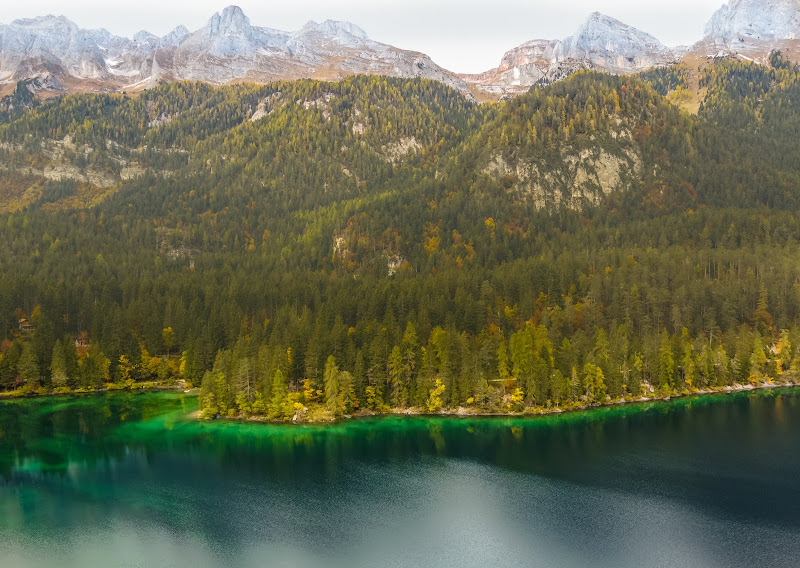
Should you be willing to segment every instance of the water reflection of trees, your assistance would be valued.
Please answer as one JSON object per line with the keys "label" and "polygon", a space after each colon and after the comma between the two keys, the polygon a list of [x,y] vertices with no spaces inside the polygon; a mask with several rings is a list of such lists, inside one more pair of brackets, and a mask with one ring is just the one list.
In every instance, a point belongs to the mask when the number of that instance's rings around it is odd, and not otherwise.
{"label": "water reflection of trees", "polygon": [[[134,454],[144,456],[148,464],[135,463],[140,469],[168,459],[188,471],[191,477],[225,474],[278,481],[324,481],[344,475],[353,463],[374,464],[415,461],[423,458],[442,457],[471,460],[515,471],[565,479],[576,483],[598,483],[597,470],[616,469],[617,476],[600,476],[601,482],[616,485],[632,483],[626,471],[628,456],[652,453],[655,460],[661,453],[702,451],[722,440],[743,440],[749,437],[769,438],[774,432],[784,432],[800,422],[797,394],[745,394],[664,404],[600,409],[590,413],[532,419],[498,418],[390,417],[358,420],[325,426],[268,425],[252,423],[200,423],[182,418],[197,406],[194,400],[172,394],[139,395],[121,394],[64,400],[57,399],[17,401],[0,405],[0,475],[9,483],[34,474],[64,476],[76,464],[84,469],[118,467]],[[670,464],[655,461],[653,467],[640,467],[638,483],[654,482]]]}

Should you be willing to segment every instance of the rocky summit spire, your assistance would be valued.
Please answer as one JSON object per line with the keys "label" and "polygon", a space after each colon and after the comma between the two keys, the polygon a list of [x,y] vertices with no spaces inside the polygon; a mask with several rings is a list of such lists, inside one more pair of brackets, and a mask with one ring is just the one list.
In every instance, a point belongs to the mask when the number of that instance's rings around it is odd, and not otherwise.
{"label": "rocky summit spire", "polygon": [[223,10],[222,14],[216,13],[210,18],[205,28],[206,32],[209,37],[214,37],[230,35],[239,35],[248,38],[252,36],[252,27],[248,18],[240,7],[234,5],[230,5]]}

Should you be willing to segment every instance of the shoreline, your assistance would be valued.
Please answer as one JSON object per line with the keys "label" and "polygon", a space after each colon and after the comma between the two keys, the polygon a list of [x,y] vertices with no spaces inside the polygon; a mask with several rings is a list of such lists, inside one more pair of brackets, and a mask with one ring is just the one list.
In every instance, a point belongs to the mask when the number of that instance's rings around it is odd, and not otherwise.
{"label": "shoreline", "polygon": [[268,425],[300,426],[309,425],[321,426],[384,416],[407,417],[494,418],[516,418],[573,414],[598,409],[655,402],[668,402],[674,399],[734,394],[746,392],[770,390],[785,388],[800,388],[800,381],[785,381],[750,385],[736,385],[678,393],[665,396],[660,396],[619,399],[600,404],[576,404],[568,408],[529,407],[517,412],[483,412],[478,409],[461,407],[438,412],[429,412],[416,408],[394,409],[386,412],[360,411],[354,414],[323,420],[270,420],[264,416],[258,415],[247,417],[241,415],[230,417],[207,418],[202,416],[200,410],[191,413],[188,418],[203,422],[244,422]]}
{"label": "shoreline", "polygon": [[[312,425],[321,426],[384,416],[406,417],[497,418],[517,418],[574,414],[591,410],[641,404],[652,402],[668,402],[674,399],[681,399],[787,388],[800,388],[800,381],[783,381],[750,385],[734,385],[659,396],[619,399],[600,404],[575,403],[568,407],[528,407],[521,411],[511,412],[485,412],[475,408],[461,407],[435,412],[428,412],[423,409],[414,408],[394,409],[384,412],[378,412],[363,410],[353,414],[319,420],[270,420],[262,415],[207,418],[201,416],[201,409],[187,414],[186,419],[202,422],[238,422],[259,423],[265,425],[284,425],[297,426]],[[179,392],[189,395],[198,395],[199,388],[186,388],[186,385],[148,385],[140,387],[109,388],[63,392],[31,392],[21,393],[14,391],[0,393],[0,402],[27,399],[54,397],[74,397],[122,392],[137,393],[151,393],[167,391]]]}
{"label": "shoreline", "polygon": [[107,387],[89,390],[87,389],[80,389],[64,391],[59,389],[44,391],[40,390],[24,392],[19,390],[15,391],[8,391],[0,392],[0,402],[4,401],[41,398],[54,397],[75,397],[87,395],[106,394],[118,392],[141,393],[149,393],[163,391],[182,391],[187,394],[200,392],[198,388],[192,388],[188,389],[185,385],[140,385],[127,386],[122,387],[112,388]]}

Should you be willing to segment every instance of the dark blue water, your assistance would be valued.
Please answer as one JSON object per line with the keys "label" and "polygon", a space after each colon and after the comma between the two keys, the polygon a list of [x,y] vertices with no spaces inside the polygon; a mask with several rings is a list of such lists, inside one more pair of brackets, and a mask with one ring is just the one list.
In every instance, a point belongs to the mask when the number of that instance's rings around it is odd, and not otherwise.
{"label": "dark blue water", "polygon": [[0,402],[0,566],[129,566],[133,567],[280,566],[303,567],[632,566],[800,566],[800,390],[781,390],[607,409],[566,416],[522,419],[386,418],[355,421],[326,427],[271,426],[247,423],[197,423],[186,416],[197,407],[194,399],[177,394],[117,395]]}

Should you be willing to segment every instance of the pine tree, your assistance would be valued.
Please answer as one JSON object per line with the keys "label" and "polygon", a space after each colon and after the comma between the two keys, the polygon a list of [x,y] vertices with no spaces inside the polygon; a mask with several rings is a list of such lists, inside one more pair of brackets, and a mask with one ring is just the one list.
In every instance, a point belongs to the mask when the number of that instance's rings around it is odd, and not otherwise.
{"label": "pine tree", "polygon": [[331,355],[327,358],[324,371],[324,383],[326,406],[336,415],[341,414],[342,407],[341,403],[340,382],[340,372],[336,364],[335,356]]}
{"label": "pine tree", "polygon": [[530,403],[535,399],[536,389],[535,378],[535,366],[540,355],[535,351],[535,346],[534,339],[528,328],[524,328],[513,334],[510,339],[510,346],[511,358],[513,365],[513,374],[517,381],[517,388],[521,388],[525,396],[525,400]]}
{"label": "pine tree", "polygon": [[249,404],[254,400],[255,394],[255,372],[251,358],[243,358],[236,367],[235,387],[237,391],[243,395],[243,400]]}
{"label": "pine tree", "polygon": [[499,378],[503,381],[506,381],[510,375],[508,365],[508,353],[507,346],[504,340],[501,339],[497,351],[497,370]]}
{"label": "pine tree", "polygon": [[284,408],[288,395],[288,387],[283,373],[280,369],[276,369],[272,382],[272,395],[268,407],[268,417],[271,419],[283,419],[288,418],[284,412]]}
{"label": "pine tree", "polygon": [[780,331],[780,336],[776,348],[776,353],[777,357],[776,362],[776,374],[780,375],[791,367],[793,359],[792,344],[789,331],[784,329]]}
{"label": "pine tree", "polygon": [[403,363],[403,359],[401,350],[399,346],[395,346],[392,350],[387,365],[387,370],[389,377],[389,381],[391,401],[391,405],[396,408],[402,406],[404,397],[402,394],[405,371]]}
{"label": "pine tree", "polygon": [[680,370],[683,381],[682,387],[689,390],[693,389],[697,380],[696,373],[696,365],[688,329],[684,327],[681,332],[680,343]]}
{"label": "pine tree", "polygon": [[666,394],[670,392],[675,382],[675,364],[670,337],[665,329],[662,334],[660,347],[658,352],[657,371],[657,387],[660,392]]}
{"label": "pine tree", "polygon": [[488,404],[490,397],[490,387],[486,378],[485,374],[481,373],[477,379],[475,386],[474,399],[477,406],[482,409],[487,409]]}
{"label": "pine tree", "polygon": [[32,342],[26,342],[23,347],[21,355],[17,365],[17,371],[20,378],[25,384],[31,388],[39,387],[41,378],[37,358]]}
{"label": "pine tree", "polygon": [[751,356],[750,357],[750,371],[748,379],[750,382],[754,383],[762,381],[767,377],[766,371],[767,359],[760,334],[756,333],[754,338],[754,342]]}
{"label": "pine tree", "polygon": [[67,381],[68,379],[66,367],[66,359],[63,346],[61,340],[56,340],[53,349],[51,364],[51,371],[52,383],[54,388],[62,388],[67,386]]}
{"label": "pine tree", "polygon": [[354,385],[354,379],[352,374],[347,371],[340,371],[339,376],[339,397],[338,404],[341,411],[345,413],[349,413],[353,412],[357,402],[353,385]]}
{"label": "pine tree", "polygon": [[753,320],[759,333],[766,335],[771,334],[774,324],[772,315],[768,312],[768,296],[766,286],[761,282],[759,298],[756,309],[753,315]]}
{"label": "pine tree", "polygon": [[602,369],[598,366],[591,363],[586,363],[584,367],[584,374],[585,396],[587,401],[593,403],[603,403],[606,399],[606,393],[605,378]]}

